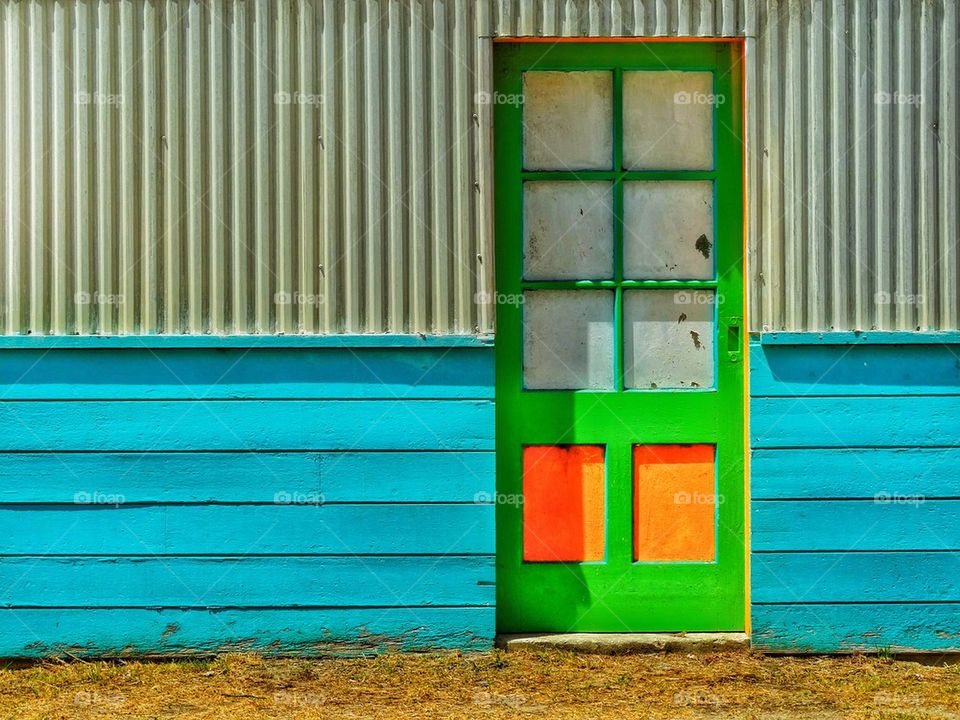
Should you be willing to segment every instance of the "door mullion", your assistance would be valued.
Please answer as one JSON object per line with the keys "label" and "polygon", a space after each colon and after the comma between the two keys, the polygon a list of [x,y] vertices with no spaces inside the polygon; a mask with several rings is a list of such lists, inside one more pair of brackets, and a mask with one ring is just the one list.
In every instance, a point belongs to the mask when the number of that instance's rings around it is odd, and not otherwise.
{"label": "door mullion", "polygon": [[629,571],[632,560],[632,523],[632,475],[631,446],[629,442],[611,440],[607,447],[607,562],[616,575],[609,580],[615,585],[620,573]]}

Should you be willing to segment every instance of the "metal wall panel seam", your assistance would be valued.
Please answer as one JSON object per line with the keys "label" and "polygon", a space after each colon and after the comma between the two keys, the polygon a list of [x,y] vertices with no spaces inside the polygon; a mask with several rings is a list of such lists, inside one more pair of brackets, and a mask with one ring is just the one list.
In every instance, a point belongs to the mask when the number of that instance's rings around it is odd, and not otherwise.
{"label": "metal wall panel seam", "polygon": [[943,308],[938,327],[944,329],[954,329],[960,326],[960,287],[958,283],[958,240],[960,236],[960,213],[958,209],[960,193],[960,122],[958,118],[958,89],[960,43],[960,19],[957,0],[945,0],[940,43],[941,52],[940,97],[940,116],[943,127],[938,130],[941,167],[939,182],[940,192],[938,197],[940,242],[938,253],[940,276],[939,298]]}

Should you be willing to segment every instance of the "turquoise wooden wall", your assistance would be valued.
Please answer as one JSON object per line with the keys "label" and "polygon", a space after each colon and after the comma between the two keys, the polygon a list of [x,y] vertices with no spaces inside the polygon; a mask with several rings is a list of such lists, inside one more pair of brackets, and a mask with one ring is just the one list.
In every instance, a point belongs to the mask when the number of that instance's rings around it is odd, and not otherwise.
{"label": "turquoise wooden wall", "polygon": [[0,350],[0,656],[36,656],[65,651],[75,654],[171,653],[243,650],[298,654],[347,653],[400,649],[491,647],[494,631],[494,468],[493,353],[490,347],[202,347],[91,349],[67,347]]}
{"label": "turquoise wooden wall", "polygon": [[814,335],[780,338],[751,344],[752,641],[760,649],[795,652],[960,650],[960,446],[960,343],[942,341],[899,344],[886,340],[875,344],[868,338],[847,334],[825,344]]}
{"label": "turquoise wooden wall", "polygon": [[[488,648],[494,636],[494,559],[493,352],[480,345],[405,347],[218,346],[182,341],[183,347],[136,347],[137,342],[33,348],[25,341],[0,354],[0,656],[209,652],[240,649],[306,654],[373,652],[387,649]],[[803,335],[751,344],[752,625],[754,645],[768,651],[960,650],[960,446],[960,344],[851,341],[839,345]]]}

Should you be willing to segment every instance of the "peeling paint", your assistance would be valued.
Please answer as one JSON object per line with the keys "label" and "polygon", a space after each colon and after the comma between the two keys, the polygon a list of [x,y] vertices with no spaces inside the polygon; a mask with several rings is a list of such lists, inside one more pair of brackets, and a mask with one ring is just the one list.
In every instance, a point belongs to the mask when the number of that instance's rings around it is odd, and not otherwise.
{"label": "peeling paint", "polygon": [[162,639],[166,639],[172,636],[178,632],[180,628],[179,624],[175,623],[169,623],[166,627],[161,636]]}
{"label": "peeling paint", "polygon": [[696,241],[695,246],[696,250],[702,254],[704,258],[709,258],[712,247],[712,243],[707,238],[706,234],[701,234]]}

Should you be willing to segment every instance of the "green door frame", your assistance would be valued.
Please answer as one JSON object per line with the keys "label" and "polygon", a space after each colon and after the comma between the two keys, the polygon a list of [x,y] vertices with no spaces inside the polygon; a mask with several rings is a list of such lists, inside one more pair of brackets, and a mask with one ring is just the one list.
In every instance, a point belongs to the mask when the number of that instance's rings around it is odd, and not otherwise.
{"label": "green door frame", "polygon": [[[742,47],[740,43],[647,43],[635,42],[496,43],[494,60],[496,98],[522,98],[522,75],[525,70],[610,70],[614,77],[614,163],[612,171],[529,172],[522,169],[522,103],[498,102],[494,108],[495,145],[497,318],[496,361],[497,485],[497,625],[500,632],[548,631],[571,632],[737,631],[745,628],[744,402],[743,347],[743,188]],[[716,445],[717,479],[716,561],[712,562],[639,563],[632,557],[632,444],[697,444]],[[524,563],[522,553],[522,449],[523,445],[596,444],[606,445],[606,559],[601,563]],[[614,290],[617,391],[522,391],[522,299],[524,290],[571,287]],[[622,390],[622,294],[626,288],[716,289],[716,387],[678,391]],[[614,189],[616,267],[613,281],[522,282],[522,185],[525,180],[612,180]],[[716,280],[707,281],[624,281],[622,267],[622,184],[628,180],[710,180],[714,181]],[[624,171],[622,163],[622,76],[624,69],[712,71],[715,94],[725,102],[714,104],[714,169],[710,171]]]}

